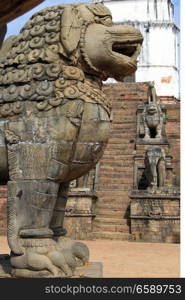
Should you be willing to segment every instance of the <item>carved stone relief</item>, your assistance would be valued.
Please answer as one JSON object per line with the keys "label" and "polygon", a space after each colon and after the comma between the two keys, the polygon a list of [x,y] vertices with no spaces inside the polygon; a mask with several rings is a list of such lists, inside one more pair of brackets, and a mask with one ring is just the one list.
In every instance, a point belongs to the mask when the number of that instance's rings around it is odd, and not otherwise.
{"label": "carved stone relief", "polygon": [[137,137],[140,141],[146,144],[157,143],[162,144],[167,141],[166,140],[165,126],[166,122],[166,111],[165,107],[158,101],[153,81],[149,86],[148,91],[148,99],[146,103],[138,106],[137,115]]}

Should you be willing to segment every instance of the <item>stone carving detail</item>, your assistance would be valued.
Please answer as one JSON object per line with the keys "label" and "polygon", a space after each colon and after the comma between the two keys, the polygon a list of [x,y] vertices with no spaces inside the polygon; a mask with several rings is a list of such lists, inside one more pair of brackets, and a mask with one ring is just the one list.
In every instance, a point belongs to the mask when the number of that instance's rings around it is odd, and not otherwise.
{"label": "stone carving detail", "polygon": [[138,108],[138,137],[142,137],[145,142],[158,141],[158,142],[164,139],[165,135],[165,125],[166,121],[165,114],[165,108],[157,101],[157,97],[155,88],[153,82],[150,82],[148,89],[148,102]]}
{"label": "stone carving detail", "polygon": [[175,193],[176,190],[174,186],[174,177],[172,163],[172,156],[165,152],[165,150],[161,147],[152,146],[154,147],[152,149],[150,145],[150,149],[146,150],[145,155],[137,154],[134,159],[134,190],[142,192],[146,195],[146,192],[159,193]]}
{"label": "stone carving detail", "polygon": [[161,110],[160,104],[156,103],[150,103],[146,105],[144,110],[143,113],[144,134],[144,139],[147,140],[151,138],[160,139],[162,136],[162,129],[164,121],[163,116],[163,114]]}
{"label": "stone carving detail", "polygon": [[154,190],[158,188],[164,188],[166,183],[166,171],[165,154],[164,150],[160,148],[154,148],[146,151],[145,162],[145,173],[148,180],[148,188],[152,190]]}
{"label": "stone carving detail", "polygon": [[150,82],[148,89],[148,96],[147,103],[138,106],[137,113],[137,128],[136,151],[134,158],[134,180],[133,189],[130,195],[131,201],[130,210],[132,240],[140,240],[150,242],[179,242],[180,237],[179,233],[180,209],[180,195],[178,187],[175,186],[172,162],[168,140],[165,132],[166,116],[166,108],[161,103],[157,101],[157,97],[153,82]]}
{"label": "stone carving detail", "polygon": [[[154,104],[149,104],[145,109],[143,113],[144,129],[145,134],[144,139],[156,138],[161,138],[161,136],[163,120],[161,117],[161,113],[160,106],[159,107],[156,103]],[[153,130],[153,135],[152,133]]]}
{"label": "stone carving detail", "polygon": [[[139,31],[131,26],[123,25],[113,25],[110,11],[101,4],[82,4],[52,6],[34,14],[22,29],[19,35],[8,40],[1,49],[0,64],[0,86],[1,150],[7,162],[0,168],[6,175],[4,179],[8,181],[8,240],[11,252],[12,275],[18,277],[56,277],[71,276],[78,265],[86,263],[89,255],[87,247],[81,243],[76,243],[64,237],[66,232],[63,227],[63,223],[68,193],[69,182],[82,176],[95,166],[102,155],[108,140],[110,129],[110,113],[111,103],[101,91],[102,81],[110,76],[119,79],[136,71],[137,59],[143,39]],[[4,169],[8,165],[8,172]]]}

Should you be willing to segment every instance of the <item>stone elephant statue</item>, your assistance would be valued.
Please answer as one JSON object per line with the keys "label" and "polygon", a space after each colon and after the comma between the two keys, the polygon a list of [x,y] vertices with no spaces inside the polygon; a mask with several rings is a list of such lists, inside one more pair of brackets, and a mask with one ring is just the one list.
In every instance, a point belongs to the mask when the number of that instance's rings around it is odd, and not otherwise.
{"label": "stone elephant statue", "polygon": [[151,148],[153,149],[149,149],[146,151],[145,160],[145,168],[146,166],[145,173],[146,177],[148,181],[148,189],[150,190],[154,190],[164,188],[166,181],[166,167],[165,158],[166,158],[164,149],[160,148]]}
{"label": "stone elephant statue", "polygon": [[6,46],[6,51],[1,50],[0,68],[0,180],[8,183],[8,242],[11,249],[11,264],[13,268],[13,275],[19,277],[72,276],[72,272],[81,260],[82,264],[88,261],[88,251],[85,245],[67,242],[64,236],[66,232],[63,225],[69,182],[83,175],[93,168],[103,154],[109,137],[111,101],[102,92],[102,81],[110,77],[120,80],[136,71],[138,57],[143,39],[141,33],[132,26],[122,25],[113,25],[110,11],[101,4],[95,4],[79,3],[81,4],[61,5],[47,8],[34,14],[21,30],[19,35],[12,38]]}

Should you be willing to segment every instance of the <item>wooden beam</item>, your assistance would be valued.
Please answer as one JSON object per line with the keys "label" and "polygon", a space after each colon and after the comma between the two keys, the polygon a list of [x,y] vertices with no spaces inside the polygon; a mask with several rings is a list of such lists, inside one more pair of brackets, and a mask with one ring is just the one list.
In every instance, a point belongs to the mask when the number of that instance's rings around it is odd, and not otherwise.
{"label": "wooden beam", "polygon": [[0,48],[1,48],[3,41],[7,31],[7,25],[5,24],[1,25],[0,26]]}
{"label": "wooden beam", "polygon": [[20,16],[30,10],[34,7],[44,1],[42,0],[4,0],[0,0],[0,25],[9,22],[14,19]]}

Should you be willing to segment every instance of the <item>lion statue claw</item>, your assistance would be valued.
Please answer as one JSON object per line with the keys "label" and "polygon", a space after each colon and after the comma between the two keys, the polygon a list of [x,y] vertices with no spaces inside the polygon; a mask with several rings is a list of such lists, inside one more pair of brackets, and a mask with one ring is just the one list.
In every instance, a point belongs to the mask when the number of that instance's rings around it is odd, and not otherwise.
{"label": "lion statue claw", "polygon": [[89,256],[89,251],[86,245],[80,242],[75,242],[69,239],[70,238],[60,237],[57,242],[53,240],[46,239],[42,242],[35,239],[27,240],[21,240],[24,250],[23,249],[24,255],[19,256],[12,254],[10,260],[12,267],[12,275],[15,277],[27,277],[29,272],[29,277],[42,277],[42,275],[46,275],[43,277],[72,277],[75,273],[76,267],[84,265],[88,262]]}

